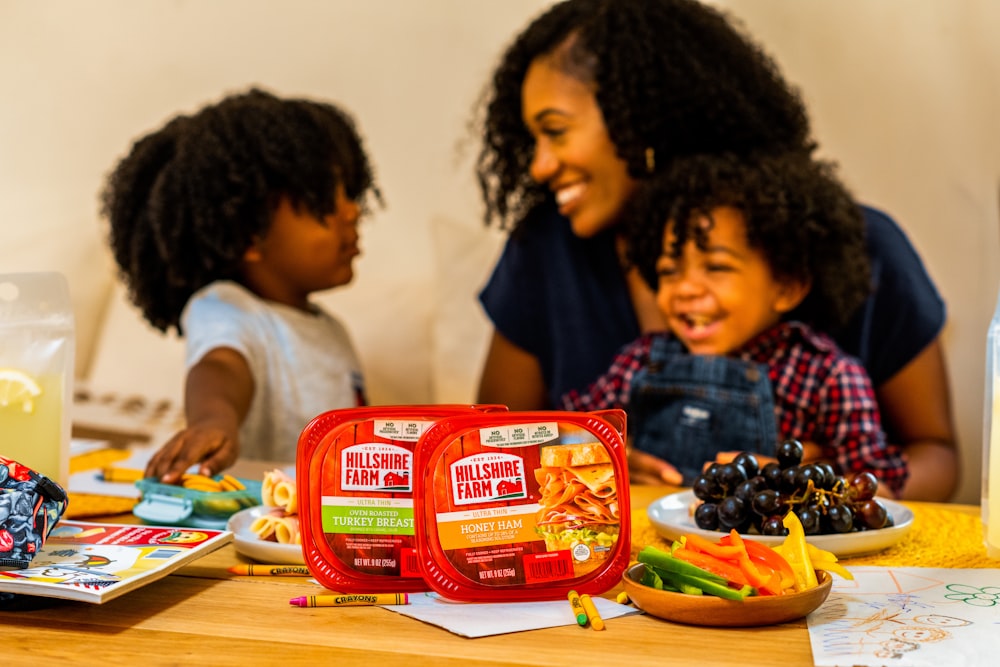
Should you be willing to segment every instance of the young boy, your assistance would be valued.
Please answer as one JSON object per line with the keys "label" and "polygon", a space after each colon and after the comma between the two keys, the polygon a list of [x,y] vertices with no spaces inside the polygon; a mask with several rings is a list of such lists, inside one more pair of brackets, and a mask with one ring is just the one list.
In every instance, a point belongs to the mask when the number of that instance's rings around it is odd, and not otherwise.
{"label": "young boy", "polygon": [[678,161],[663,176],[643,187],[628,214],[628,249],[631,260],[656,292],[656,303],[670,331],[646,335],[622,349],[609,370],[582,394],[571,392],[563,397],[563,408],[581,410],[620,407],[628,409],[634,450],[633,471],[635,479],[691,483],[707,462],[736,449],[773,457],[778,440],[795,439],[805,442],[808,460],[830,460],[839,474],[868,469],[894,494],[901,488],[908,470],[899,448],[886,443],[871,382],[860,363],[842,353],[823,331],[835,331],[864,299],[871,285],[861,216],[849,195],[833,174],[833,168],[802,153],[739,159],[729,155],[697,156]]}
{"label": "young boy", "polygon": [[150,460],[145,474],[176,483],[188,467],[199,462],[201,474],[212,475],[233,464],[240,457],[293,463],[299,434],[311,419],[325,410],[362,405],[366,401],[358,356],[343,324],[310,300],[315,292],[349,284],[353,277],[352,261],[359,253],[357,225],[369,192],[380,197],[362,143],[349,116],[331,104],[301,99],[283,99],[255,89],[229,96],[190,115],[180,115],[137,141],[111,174],[103,194],[103,211],[110,221],[110,244],[131,298],[152,326],[164,331],[173,327],[186,338],[187,372],[185,394],[186,428],[165,444]]}

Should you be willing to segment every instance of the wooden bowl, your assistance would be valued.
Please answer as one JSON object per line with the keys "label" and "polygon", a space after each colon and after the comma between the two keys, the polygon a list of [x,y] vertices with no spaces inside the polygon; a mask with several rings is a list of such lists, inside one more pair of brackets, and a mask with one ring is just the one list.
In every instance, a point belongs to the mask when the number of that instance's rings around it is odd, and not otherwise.
{"label": "wooden bowl", "polygon": [[779,596],[755,596],[736,601],[709,595],[694,595],[665,591],[642,585],[641,581],[645,571],[645,564],[639,563],[631,566],[623,576],[623,586],[634,605],[649,614],[667,620],[692,625],[726,627],[744,627],[770,625],[791,621],[805,616],[816,609],[827,599],[832,587],[832,577],[824,571],[817,571],[818,586],[803,592]]}

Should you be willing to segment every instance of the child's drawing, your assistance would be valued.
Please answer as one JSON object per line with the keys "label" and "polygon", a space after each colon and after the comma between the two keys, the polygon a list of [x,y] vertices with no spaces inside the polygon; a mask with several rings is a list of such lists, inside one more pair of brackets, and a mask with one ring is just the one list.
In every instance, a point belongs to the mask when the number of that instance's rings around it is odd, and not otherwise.
{"label": "child's drawing", "polygon": [[1000,647],[999,617],[995,608],[1000,600],[1000,571],[986,569],[894,568],[861,567],[851,568],[855,581],[836,580],[830,597],[819,609],[808,617],[808,622],[815,664],[819,666],[854,665],[860,666],[889,664],[902,666],[953,664],[960,657],[963,667],[992,664]]}

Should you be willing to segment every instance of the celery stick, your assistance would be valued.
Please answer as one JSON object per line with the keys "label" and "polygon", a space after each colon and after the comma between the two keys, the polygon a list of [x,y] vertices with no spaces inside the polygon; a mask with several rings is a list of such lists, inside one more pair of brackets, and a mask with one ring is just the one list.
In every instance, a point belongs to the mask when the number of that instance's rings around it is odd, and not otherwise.
{"label": "celery stick", "polygon": [[696,566],[686,561],[677,558],[654,547],[647,546],[640,551],[637,557],[638,561],[665,571],[679,573],[720,584],[725,585],[726,579]]}

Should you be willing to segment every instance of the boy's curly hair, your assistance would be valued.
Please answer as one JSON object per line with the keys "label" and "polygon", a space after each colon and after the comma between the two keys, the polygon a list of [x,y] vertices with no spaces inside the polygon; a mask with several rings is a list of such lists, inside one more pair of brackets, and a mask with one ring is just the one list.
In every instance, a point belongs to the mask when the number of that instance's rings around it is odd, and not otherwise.
{"label": "boy's curly hair", "polygon": [[731,154],[694,156],[674,161],[665,172],[643,183],[626,208],[627,256],[655,291],[657,287],[656,262],[664,252],[664,234],[669,222],[683,221],[671,227],[675,234],[672,255],[678,257],[687,241],[694,240],[701,249],[707,244],[706,230],[696,223],[701,216],[711,217],[711,210],[725,206],[739,210],[745,221],[749,245],[762,251],[776,280],[796,280],[812,284],[806,299],[788,315],[831,334],[843,326],[871,291],[871,275],[862,214],[846,187],[836,178],[834,165],[799,151],[780,155],[738,156]]}
{"label": "boy's curly hair", "polygon": [[555,61],[569,75],[595,87],[596,97],[612,142],[634,178],[646,178],[646,148],[653,148],[657,170],[665,168],[674,157],[706,152],[803,149],[813,148],[807,113],[797,91],[786,83],[772,59],[731,19],[715,9],[691,0],[564,0],[535,19],[505,51],[486,94],[482,120],[483,144],[477,162],[477,175],[485,203],[487,224],[496,217],[503,228],[513,221],[516,228],[524,214],[547,196],[545,189],[532,181],[528,172],[535,144],[522,118],[521,86],[531,63],[539,56],[553,54],[568,45]]}
{"label": "boy's curly hair", "polygon": [[160,129],[138,139],[109,176],[101,194],[102,214],[110,221],[109,242],[131,300],[154,328],[165,332],[172,326],[181,334],[180,314],[193,293],[213,281],[227,279],[241,282],[241,262],[246,250],[269,229],[274,209],[283,196],[319,219],[334,212],[336,186],[343,184],[347,197],[365,205],[369,192],[380,202],[381,196],[360,137],[350,116],[332,104],[304,99],[284,99],[254,87],[245,93],[233,94],[190,115],[177,115]]}

